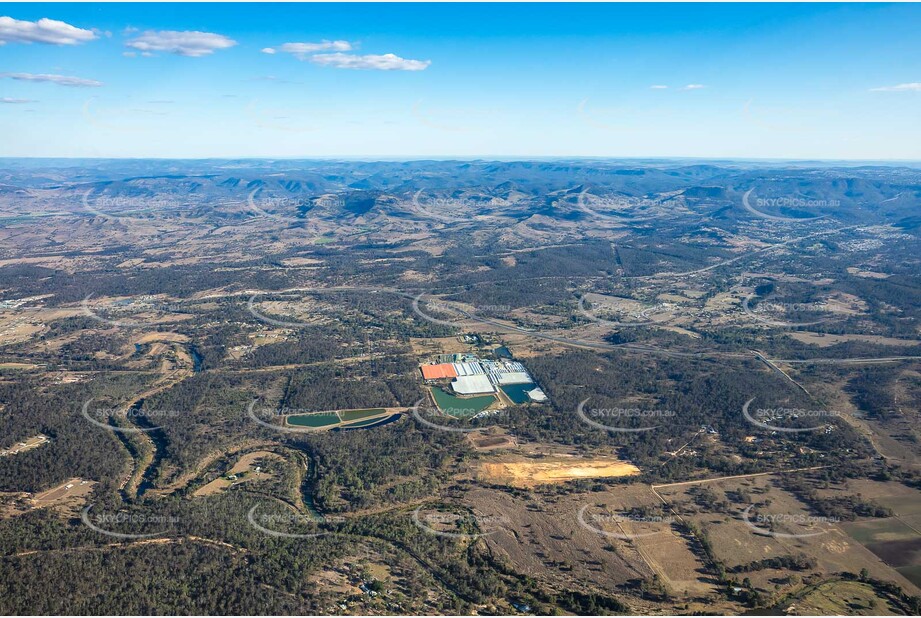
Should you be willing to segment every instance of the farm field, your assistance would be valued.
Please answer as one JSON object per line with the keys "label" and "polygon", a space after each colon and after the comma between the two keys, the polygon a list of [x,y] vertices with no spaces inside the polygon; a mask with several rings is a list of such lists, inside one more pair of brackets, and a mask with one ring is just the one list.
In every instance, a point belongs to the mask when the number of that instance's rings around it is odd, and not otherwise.
{"label": "farm field", "polygon": [[817,586],[805,595],[798,599],[786,609],[786,613],[793,615],[857,615],[862,616],[885,615],[902,615],[900,611],[889,603],[887,599],[878,596],[870,585],[864,583],[851,581],[834,581],[823,583]]}
{"label": "farm field", "polygon": [[844,493],[856,494],[867,500],[892,510],[893,516],[878,518],[858,518],[855,522],[842,522],[841,527],[849,536],[869,550],[886,564],[892,567],[921,590],[921,491],[900,484],[886,483],[865,479],[855,479],[849,481],[841,487],[823,491],[822,495],[830,497]]}
{"label": "farm field", "polygon": [[[657,487],[656,491],[675,508],[682,518],[696,526],[712,545],[713,554],[726,565],[727,569],[741,569],[764,560],[801,555],[814,560],[814,567],[796,573],[802,577],[814,573],[854,572],[866,567],[871,576],[886,580],[896,580],[907,590],[917,590],[913,584],[848,533],[850,524],[817,518],[807,506],[789,492],[777,487],[771,475],[752,478],[710,482],[705,484]],[[789,569],[768,567],[744,572],[757,589],[773,593],[777,578],[788,577]],[[872,538],[874,526],[888,531],[889,525],[874,521],[869,529],[861,532],[865,538]],[[780,533],[775,537],[757,531],[766,526],[774,526],[771,530]],[[760,505],[753,515],[749,513],[747,522],[744,513],[749,504]],[[741,496],[750,496],[751,502],[739,501]]]}

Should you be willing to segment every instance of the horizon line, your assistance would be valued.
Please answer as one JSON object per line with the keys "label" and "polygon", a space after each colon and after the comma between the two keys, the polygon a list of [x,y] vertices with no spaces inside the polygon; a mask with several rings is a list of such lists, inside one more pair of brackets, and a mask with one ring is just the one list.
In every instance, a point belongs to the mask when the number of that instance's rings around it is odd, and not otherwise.
{"label": "horizon line", "polygon": [[0,155],[0,160],[60,160],[163,161],[342,161],[389,162],[414,161],[491,161],[518,162],[546,160],[613,161],[703,161],[827,163],[843,162],[852,163],[902,163],[921,164],[921,159],[791,157],[742,157],[720,156],[671,156],[665,155],[643,156],[589,155],[533,155],[527,156],[505,155],[407,155],[403,156],[387,155],[313,155],[267,156],[261,155],[184,157],[180,156],[90,156]]}

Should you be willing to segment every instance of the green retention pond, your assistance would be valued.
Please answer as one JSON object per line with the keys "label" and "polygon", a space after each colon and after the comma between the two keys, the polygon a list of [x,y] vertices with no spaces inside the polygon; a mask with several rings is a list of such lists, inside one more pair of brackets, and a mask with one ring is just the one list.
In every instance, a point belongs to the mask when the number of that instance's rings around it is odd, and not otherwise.
{"label": "green retention pond", "polygon": [[330,413],[314,414],[310,413],[308,414],[292,415],[287,417],[286,421],[288,425],[316,428],[339,423],[341,419],[334,413]]}
{"label": "green retention pond", "polygon": [[450,416],[461,417],[471,416],[487,408],[496,401],[495,395],[487,395],[463,398],[452,395],[440,388],[431,388],[433,397],[439,409]]}
{"label": "green retention pond", "polygon": [[535,383],[523,383],[521,384],[508,384],[500,387],[503,392],[507,395],[512,402],[519,405],[522,404],[527,403],[531,400],[526,393],[538,387]]}
{"label": "green retention pond", "polygon": [[378,408],[376,409],[360,409],[339,411],[339,415],[343,421],[352,421],[385,414],[386,410],[382,408]]}

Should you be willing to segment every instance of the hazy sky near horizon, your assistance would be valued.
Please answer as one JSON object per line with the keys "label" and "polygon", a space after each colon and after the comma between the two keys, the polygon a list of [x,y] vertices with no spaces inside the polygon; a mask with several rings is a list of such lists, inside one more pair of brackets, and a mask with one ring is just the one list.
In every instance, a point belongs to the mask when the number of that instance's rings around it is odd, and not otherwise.
{"label": "hazy sky near horizon", "polygon": [[552,156],[921,159],[921,5],[895,4],[606,4],[336,4],[187,4],[0,4],[0,156],[125,157],[287,157]]}

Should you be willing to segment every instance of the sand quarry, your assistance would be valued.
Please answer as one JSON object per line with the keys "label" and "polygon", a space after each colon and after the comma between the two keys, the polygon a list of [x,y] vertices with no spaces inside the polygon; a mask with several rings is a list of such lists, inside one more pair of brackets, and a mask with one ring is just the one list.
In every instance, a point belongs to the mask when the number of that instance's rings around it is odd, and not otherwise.
{"label": "sand quarry", "polygon": [[578,479],[632,476],[640,474],[640,470],[634,465],[615,458],[594,458],[556,457],[536,459],[520,459],[480,463],[477,476],[484,481],[521,488],[529,488],[537,485],[559,483]]}

